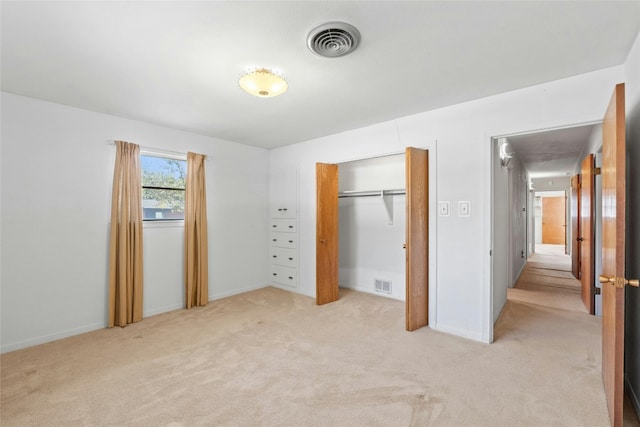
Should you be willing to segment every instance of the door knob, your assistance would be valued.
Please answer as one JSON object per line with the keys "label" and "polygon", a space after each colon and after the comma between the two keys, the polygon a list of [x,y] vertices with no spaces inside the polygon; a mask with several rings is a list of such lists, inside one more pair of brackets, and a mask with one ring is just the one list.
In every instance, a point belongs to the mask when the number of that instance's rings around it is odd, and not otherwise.
{"label": "door knob", "polygon": [[577,238],[576,240],[581,242],[582,241],[585,239],[581,237]]}
{"label": "door knob", "polygon": [[640,280],[636,279],[628,280],[622,277],[609,277],[601,275],[599,277],[599,282],[603,284],[609,283],[614,285],[618,288],[622,288],[626,285],[628,285],[636,287],[640,287]]}
{"label": "door knob", "polygon": [[403,249],[406,249],[406,243],[405,243],[402,245]]}

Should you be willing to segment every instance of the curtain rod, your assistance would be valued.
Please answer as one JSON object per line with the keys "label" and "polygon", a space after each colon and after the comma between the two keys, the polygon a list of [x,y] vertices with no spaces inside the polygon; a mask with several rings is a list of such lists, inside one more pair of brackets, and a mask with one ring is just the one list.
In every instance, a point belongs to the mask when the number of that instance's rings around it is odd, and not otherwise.
{"label": "curtain rod", "polygon": [[[155,148],[144,146],[138,145],[141,153],[145,152],[151,154],[161,154],[169,156],[173,156],[182,158],[186,159],[188,153],[162,149]],[[205,160],[211,160],[211,156],[205,154]],[[108,145],[115,145],[115,140],[109,141]]]}

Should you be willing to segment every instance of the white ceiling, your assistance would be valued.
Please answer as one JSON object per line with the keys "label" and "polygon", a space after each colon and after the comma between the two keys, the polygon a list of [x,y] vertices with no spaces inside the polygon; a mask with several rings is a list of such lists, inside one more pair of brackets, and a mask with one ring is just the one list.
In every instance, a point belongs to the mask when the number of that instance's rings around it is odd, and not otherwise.
{"label": "white ceiling", "polygon": [[[1,1],[1,84],[4,91],[194,132],[270,149],[502,92],[622,64],[640,30],[640,1],[501,2],[365,1],[271,1],[127,2]],[[313,55],[304,42],[309,31],[321,23],[338,20],[357,26],[363,38],[357,50],[348,56],[330,59]],[[250,97],[238,87],[237,80],[245,69],[257,66],[275,67],[286,75],[290,90],[280,97],[265,99]]]}
{"label": "white ceiling", "polygon": [[529,171],[532,178],[551,177],[572,174],[583,156],[590,137],[597,125],[585,125],[534,133],[511,136],[507,138],[509,145],[509,151],[514,153],[523,163],[525,168]]}

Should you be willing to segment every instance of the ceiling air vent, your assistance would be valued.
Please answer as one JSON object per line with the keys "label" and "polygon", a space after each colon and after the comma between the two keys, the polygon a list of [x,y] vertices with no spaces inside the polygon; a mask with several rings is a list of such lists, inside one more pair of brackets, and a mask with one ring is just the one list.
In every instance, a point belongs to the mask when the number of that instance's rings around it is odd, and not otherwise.
{"label": "ceiling air vent", "polygon": [[355,27],[349,24],[341,22],[330,22],[319,26],[313,29],[309,34],[307,38],[307,47],[314,53],[320,56],[332,58],[346,55],[355,50],[359,43],[360,39],[360,33]]}

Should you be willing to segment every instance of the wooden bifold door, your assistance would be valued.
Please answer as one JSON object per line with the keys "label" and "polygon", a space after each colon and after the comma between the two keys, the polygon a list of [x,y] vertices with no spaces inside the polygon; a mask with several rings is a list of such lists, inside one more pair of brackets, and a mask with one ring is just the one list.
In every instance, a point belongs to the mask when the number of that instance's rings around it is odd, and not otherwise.
{"label": "wooden bifold door", "polygon": [[[428,207],[428,186],[428,151],[410,147],[405,151],[406,173],[406,193],[407,207],[406,240],[405,246],[406,250],[406,329],[411,331],[428,325]],[[338,206],[338,168],[336,164],[316,163],[317,218],[316,222],[316,304],[321,305],[338,300],[339,296],[338,272],[339,267]]]}
{"label": "wooden bifold door", "polygon": [[321,305],[335,301],[339,299],[338,288],[339,261],[338,252],[339,243],[338,228],[338,166],[333,164],[316,163],[316,191],[317,195],[316,206],[317,210],[316,229],[316,304]]}

